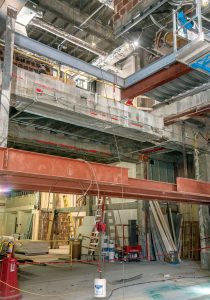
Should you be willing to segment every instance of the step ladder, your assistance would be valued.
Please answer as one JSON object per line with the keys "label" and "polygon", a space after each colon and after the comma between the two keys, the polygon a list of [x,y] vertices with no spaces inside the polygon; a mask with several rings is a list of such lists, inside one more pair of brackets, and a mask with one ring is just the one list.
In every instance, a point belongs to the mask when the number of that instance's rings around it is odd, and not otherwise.
{"label": "step ladder", "polygon": [[90,236],[90,241],[88,250],[88,254],[90,255],[94,255],[99,252],[100,237],[100,233],[97,228],[97,225],[104,221],[104,213],[106,197],[104,196],[100,197],[99,196],[97,203],[97,208],[95,214],[94,226]]}
{"label": "step ladder", "polygon": [[71,211],[68,216],[69,222],[69,237],[71,238],[75,237],[76,231],[75,233],[76,229],[76,224],[74,218],[72,216]]}
{"label": "step ladder", "polygon": [[[115,241],[115,244],[120,245],[120,241],[118,237],[118,232],[116,235],[116,231],[117,229],[115,227],[116,222],[115,217],[113,210],[108,210],[107,208],[105,215],[105,221],[107,225],[107,234],[110,238],[111,239]],[[107,205],[111,205],[111,197],[106,196],[106,203]]]}

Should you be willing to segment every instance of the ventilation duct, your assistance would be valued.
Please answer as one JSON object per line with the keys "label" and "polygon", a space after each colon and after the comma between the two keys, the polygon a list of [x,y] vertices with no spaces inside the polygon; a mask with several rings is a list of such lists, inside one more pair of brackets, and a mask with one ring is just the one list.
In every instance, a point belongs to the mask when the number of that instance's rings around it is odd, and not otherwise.
{"label": "ventilation duct", "polygon": [[48,23],[44,21],[39,18],[34,18],[29,24],[39,28],[40,28],[57,36],[76,45],[89,51],[99,56],[101,56],[103,57],[107,55],[107,53],[94,46],[91,45],[83,40],[80,39]]}
{"label": "ventilation duct", "polygon": [[105,70],[112,69],[112,70],[117,68],[113,68],[114,65],[121,60],[126,58],[133,53],[133,51],[139,46],[135,46],[135,43],[129,42],[125,42],[120,46],[112,51],[110,54],[105,57],[100,57],[94,61],[93,61],[92,65],[96,66]]}

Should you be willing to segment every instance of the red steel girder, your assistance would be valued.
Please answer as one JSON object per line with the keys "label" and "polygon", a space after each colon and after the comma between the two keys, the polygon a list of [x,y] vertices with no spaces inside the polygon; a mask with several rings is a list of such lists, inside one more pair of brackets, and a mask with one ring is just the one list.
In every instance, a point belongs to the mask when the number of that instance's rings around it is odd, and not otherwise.
{"label": "red steel girder", "polygon": [[133,85],[122,90],[122,94],[121,95],[122,99],[133,98],[137,96],[141,95],[158,87],[179,77],[192,71],[193,70],[189,67],[181,63],[178,63],[178,62],[164,69],[163,69],[156,73],[142,80],[141,80]]}
{"label": "red steel girder", "polygon": [[104,195],[132,199],[158,200],[182,202],[210,203],[210,183],[203,182],[181,178],[177,178],[177,185],[168,183],[129,178],[127,169],[119,167],[102,164],[94,163],[37,153],[13,149],[0,148],[0,187],[8,187],[19,190],[26,190],[65,193],[69,193],[82,194],[86,193],[90,195]]}
{"label": "red steel girder", "polygon": [[128,182],[128,170],[125,168],[120,168],[120,174],[118,167],[102,164],[92,163],[79,159],[67,159],[63,157],[52,156],[33,152],[12,149],[0,148],[0,172],[6,174],[13,174],[26,175],[29,177],[34,177],[34,175],[40,178],[60,179],[64,178],[66,179],[83,180],[87,180],[110,183],[122,183],[124,184]]}
{"label": "red steel girder", "polygon": [[179,121],[183,121],[194,117],[197,116],[201,116],[206,114],[210,112],[210,104],[205,105],[191,108],[187,110],[177,114],[169,116],[164,118],[164,125],[167,126],[175,123]]}
{"label": "red steel girder", "polygon": [[192,179],[184,178],[177,178],[177,190],[178,192],[187,193],[201,194],[210,196],[210,183],[207,183],[203,181],[196,181]]}

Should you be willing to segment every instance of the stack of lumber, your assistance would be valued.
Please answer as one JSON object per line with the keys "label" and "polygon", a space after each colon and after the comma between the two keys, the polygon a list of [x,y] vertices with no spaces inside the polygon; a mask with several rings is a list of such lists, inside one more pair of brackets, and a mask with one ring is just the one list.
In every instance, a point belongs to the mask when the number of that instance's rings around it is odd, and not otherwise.
{"label": "stack of lumber", "polygon": [[19,253],[27,255],[38,255],[45,254],[49,253],[49,243],[48,241],[38,240],[40,241],[26,240],[18,240],[17,242],[16,240],[15,251],[17,253]]}
{"label": "stack of lumber", "polygon": [[167,261],[172,263],[176,263],[180,262],[181,242],[182,226],[183,218],[181,214],[176,214],[172,213],[170,207],[167,214],[163,214],[159,204],[157,201],[150,201],[149,216],[150,231],[148,231],[146,238],[147,250],[147,254],[149,251],[149,255],[150,260]]}

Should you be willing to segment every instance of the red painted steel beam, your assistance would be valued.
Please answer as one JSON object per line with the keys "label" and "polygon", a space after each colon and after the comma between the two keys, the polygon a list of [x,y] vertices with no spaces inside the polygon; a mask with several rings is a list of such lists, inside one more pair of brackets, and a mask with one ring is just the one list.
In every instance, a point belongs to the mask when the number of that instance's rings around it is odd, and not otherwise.
{"label": "red painted steel beam", "polygon": [[134,199],[157,200],[183,202],[206,203],[210,203],[210,195],[208,192],[210,189],[210,184],[202,182],[202,187],[200,183],[194,180],[185,183],[186,179],[178,178],[177,185],[168,183],[128,178],[128,170],[124,168],[101,164],[87,162],[80,160],[76,160],[36,153],[21,150],[0,148],[0,187],[6,187],[19,190],[25,190],[64,193],[86,194],[93,195],[104,195],[123,198]]}
{"label": "red painted steel beam", "polygon": [[121,95],[122,99],[133,98],[137,96],[141,95],[154,89],[181,76],[188,73],[192,71],[192,69],[185,65],[181,63],[176,63],[167,68],[163,69],[156,73],[150,76],[127,88],[123,89]]}
{"label": "red painted steel beam", "polygon": [[197,116],[205,115],[205,114],[210,112],[210,104],[206,105],[205,105],[198,107],[194,107],[183,112],[179,113],[175,115],[167,116],[169,117],[164,118],[164,125],[167,126],[175,123],[179,121],[183,121],[194,117]]}
{"label": "red painted steel beam", "polygon": [[13,149],[0,148],[0,173],[7,174],[22,174],[29,177],[34,177],[34,174],[40,178],[61,179],[63,178],[67,179],[82,180],[88,180],[110,183],[122,183],[124,184],[128,182],[128,170],[125,168],[120,168],[120,173],[118,167],[102,164],[92,163],[82,160],[78,159],[78,160],[61,157],[53,156],[37,153],[32,152]]}
{"label": "red painted steel beam", "polygon": [[210,183],[209,183],[202,181],[196,181],[192,179],[184,178],[177,178],[177,191],[179,192],[186,193],[207,195],[210,196]]}
{"label": "red painted steel beam", "polygon": [[[83,194],[88,190],[87,194],[92,195],[105,195],[122,198],[129,199],[159,200],[168,201],[182,202],[199,203],[210,203],[210,197],[205,194],[194,194],[183,192],[177,192],[176,186],[168,184],[168,188],[164,189],[164,183],[160,183],[160,189],[155,188],[145,188],[145,180],[138,180],[134,183],[132,178],[128,185],[94,183],[88,182],[82,182],[70,180],[70,181],[50,179],[46,179],[34,177],[29,177],[17,175],[4,175],[0,177],[0,185],[3,185],[3,187],[13,188],[19,190],[25,190],[36,191],[62,193],[68,193]],[[148,181],[148,185],[155,187],[158,186],[159,182]],[[176,189],[175,191],[172,190]]]}

